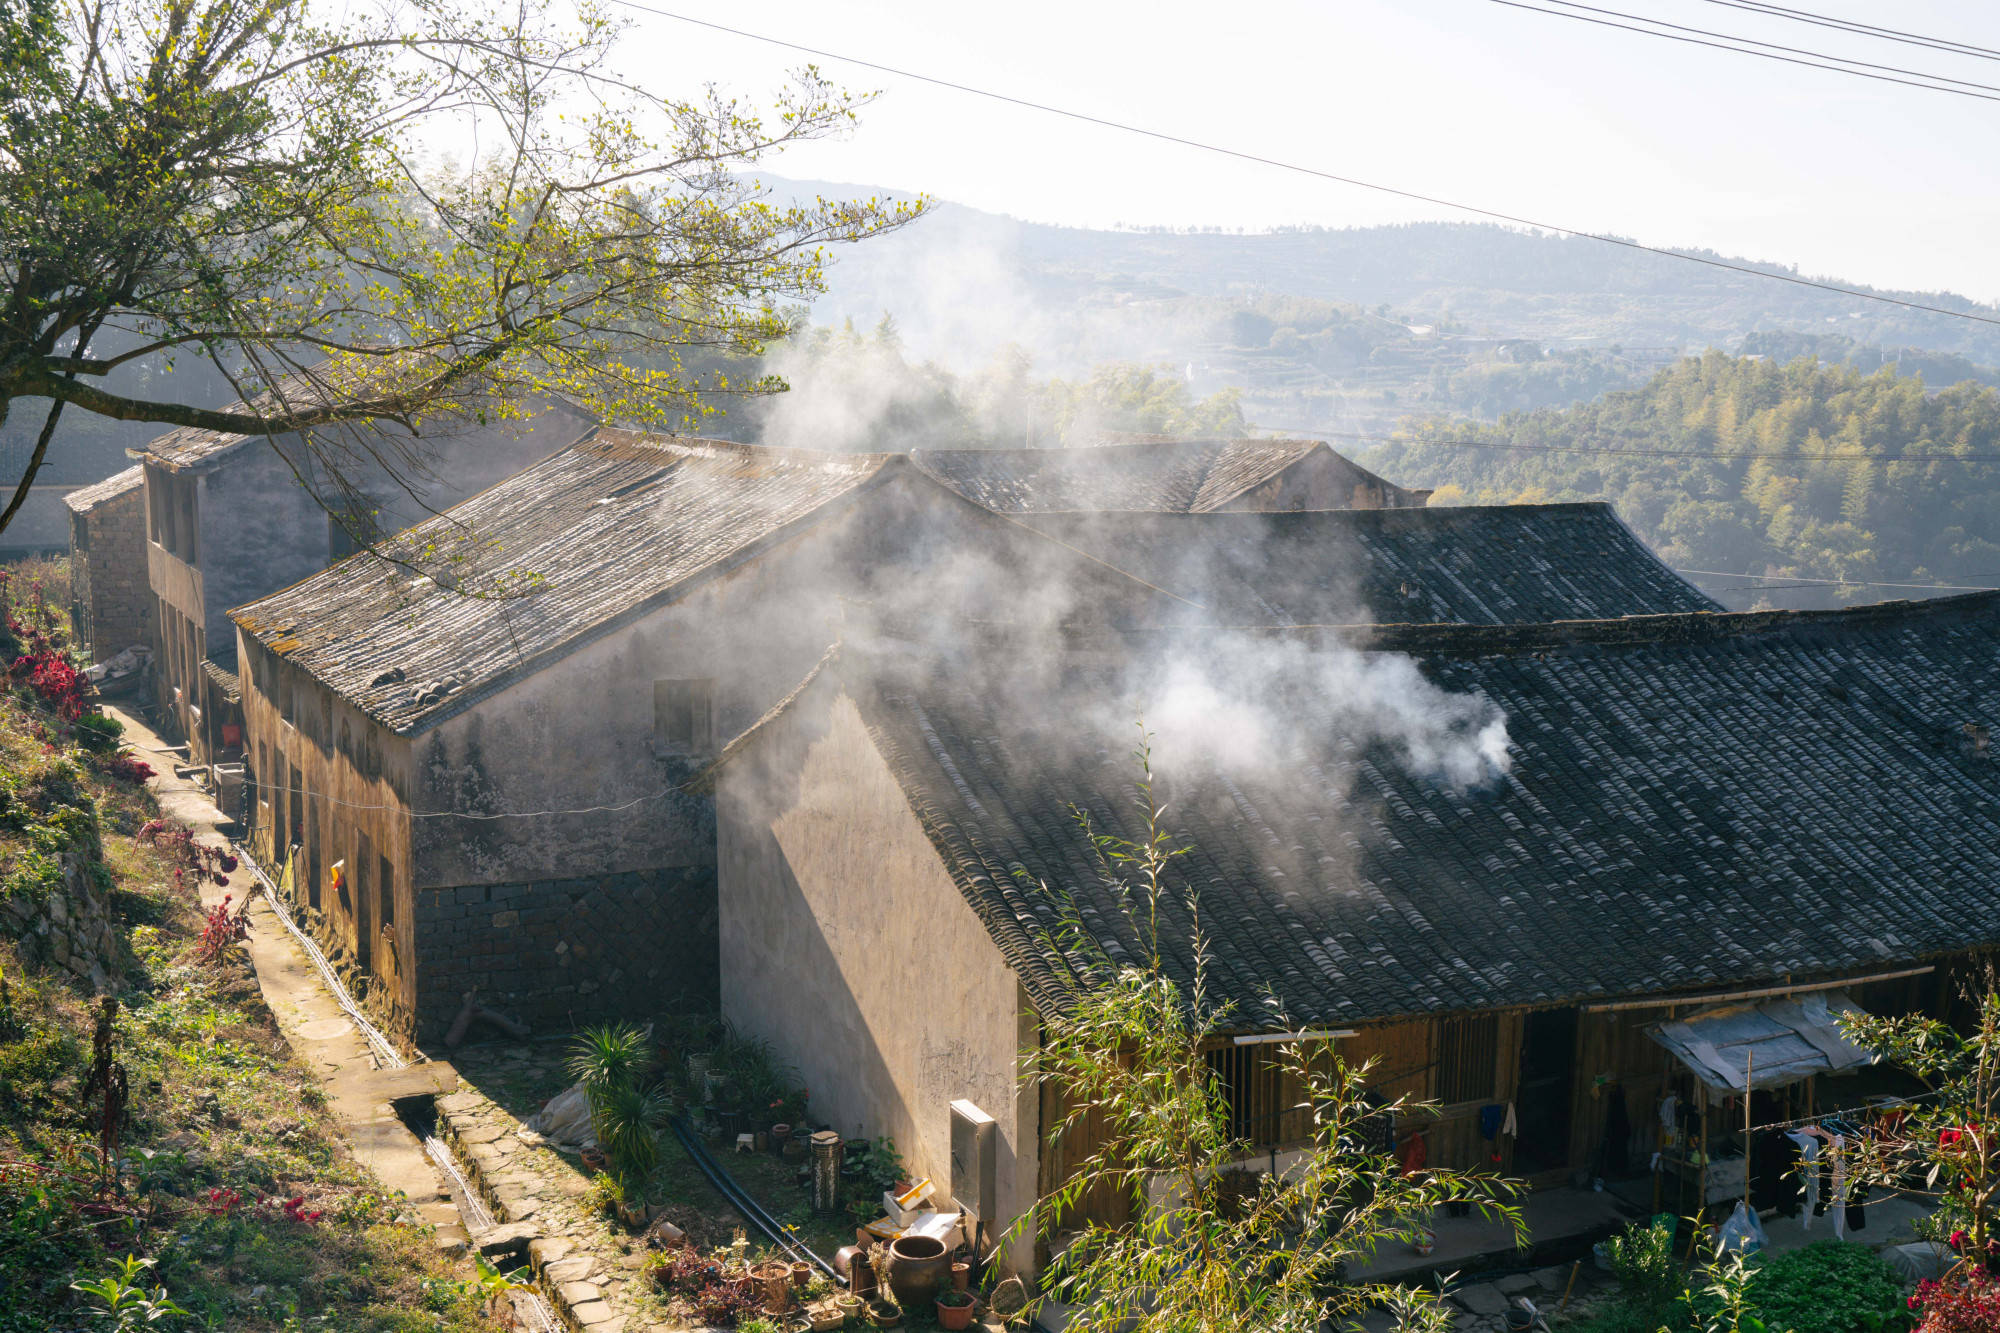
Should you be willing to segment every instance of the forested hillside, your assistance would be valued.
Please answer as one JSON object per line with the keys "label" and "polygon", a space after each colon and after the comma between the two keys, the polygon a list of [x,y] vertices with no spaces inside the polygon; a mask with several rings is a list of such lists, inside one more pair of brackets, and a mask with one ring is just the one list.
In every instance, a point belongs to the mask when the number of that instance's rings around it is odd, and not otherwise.
{"label": "forested hillside", "polygon": [[[2000,391],[1970,381],[1929,392],[1921,378],[1886,367],[1872,374],[1803,358],[1784,364],[1712,353],[1665,369],[1644,386],[1567,408],[1513,414],[1492,425],[1440,420],[1405,423],[1399,441],[1366,455],[1366,463],[1403,484],[1441,487],[1433,504],[1605,499],[1674,566],[1767,576],[1780,589],[1789,578],[2000,585]],[[1923,591],[1854,585],[1835,594],[1853,598],[1924,595]]]}

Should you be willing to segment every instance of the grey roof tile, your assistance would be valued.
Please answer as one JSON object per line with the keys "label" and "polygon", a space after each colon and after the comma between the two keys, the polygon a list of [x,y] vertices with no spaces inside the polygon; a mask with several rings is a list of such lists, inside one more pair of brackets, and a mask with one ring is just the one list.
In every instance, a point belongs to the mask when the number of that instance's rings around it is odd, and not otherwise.
{"label": "grey roof tile", "polygon": [[1020,521],[1154,584],[1200,603],[1214,621],[1241,626],[1422,622],[1498,624],[1721,610],[1721,606],[1662,564],[1604,503],[1293,512],[1149,513],[1135,512],[1030,514]]}
{"label": "grey roof tile", "polygon": [[[1222,994],[1255,1016],[1266,982],[1280,986],[1291,1018],[1314,1024],[1712,988],[1847,972],[2000,944],[2000,749],[1981,753],[1962,728],[2000,723],[2000,593],[1821,613],[1694,614],[1534,627],[1396,626],[1349,634],[1361,650],[1411,652],[1438,686],[1482,693],[1507,711],[1513,771],[1487,788],[1459,791],[1407,770],[1392,754],[1344,743],[1333,714],[1293,718],[1318,760],[1279,772],[1165,772],[1170,824],[1195,850],[1174,864],[1198,886]],[[1125,747],[1077,734],[1081,718],[1132,715],[1116,679],[1082,674],[1028,706],[964,668],[933,669],[907,653],[847,659],[840,668],[932,843],[1039,1005],[1061,1006],[1067,964],[1039,933],[1055,919],[1038,882],[1075,894],[1102,939],[1133,952],[1070,810],[1087,810],[1100,830],[1138,835]],[[1191,960],[1176,942],[1168,966],[1185,981]]]}
{"label": "grey roof tile", "polygon": [[[533,573],[509,596],[460,595],[373,553],[363,553],[231,613],[243,630],[393,729],[406,734],[421,730],[645,608],[672,601],[708,572],[729,567],[869,484],[893,464],[893,455],[813,453],[603,428],[574,445],[396,537],[385,549],[392,557],[437,543],[447,558],[422,560],[483,591],[508,570]],[[448,683],[443,693],[421,691],[429,683]]]}

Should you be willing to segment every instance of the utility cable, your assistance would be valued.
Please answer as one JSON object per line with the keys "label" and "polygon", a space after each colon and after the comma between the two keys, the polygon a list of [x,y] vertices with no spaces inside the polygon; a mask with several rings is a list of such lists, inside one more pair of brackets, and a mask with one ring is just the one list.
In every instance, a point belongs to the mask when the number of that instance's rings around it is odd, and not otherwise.
{"label": "utility cable", "polygon": [[2000,463],[2000,453],[1959,454],[1943,453],[1910,453],[1888,456],[1847,453],[1778,453],[1762,451],[1682,450],[1590,445],[1534,444],[1512,441],[1491,441],[1457,437],[1435,438],[1403,434],[1371,434],[1258,424],[1247,429],[1276,431],[1297,437],[1341,440],[1402,445],[1504,450],[1519,452],[1569,453],[1656,458],[1719,459],[1745,459],[1790,462],[1869,462],[1873,463],[1926,462]]}
{"label": "utility cable", "polygon": [[[1878,64],[1810,49],[1792,47],[1734,34],[1683,25],[1583,3],[1579,0],[1542,0],[1543,3],[1648,25],[1653,27],[1718,39],[1728,42],[1858,67],[1855,74],[1864,69],[1909,76],[1942,84],[1955,84],[1993,94],[2000,94],[2000,86],[1900,67]],[[1761,55],[1759,51],[1742,50],[1743,54]],[[1649,35],[1668,36],[1664,31]],[[1622,22],[1610,26],[1627,27]],[[1631,31],[1648,32],[1643,27]],[[1941,87],[1937,91],[1957,91]],[[1564,14],[1558,17],[1576,17]]]}
{"label": "utility cable", "polygon": [[[607,813],[621,813],[651,801],[663,799],[681,791],[680,786],[670,786],[662,790],[637,797],[618,805],[602,805],[574,808],[486,813],[454,811],[419,812],[399,805],[351,803],[326,796],[313,798],[326,804],[352,810],[400,813],[412,819],[430,819],[451,818],[484,821],[521,818],[538,818]],[[250,784],[254,792],[261,794],[267,790],[274,795],[289,790],[282,785]]]}
{"label": "utility cable", "polygon": [[[1707,31],[1698,29],[1683,29],[1679,32],[1660,30],[1679,26],[1616,11],[1600,9],[1578,4],[1574,8],[1587,9],[1596,14],[1616,15],[1616,18],[1593,17],[1584,13],[1572,13],[1515,0],[1488,0],[1496,5],[1538,14],[1617,29],[1638,34],[1757,57],[1794,65],[1830,71],[1878,81],[1992,101],[2000,101],[2000,95],[1974,90],[1991,86],[1973,84],[1971,88],[1951,87],[1939,82],[1925,81],[1943,77],[1918,73],[1916,78],[1904,78],[1848,66],[1864,63],[1831,64],[1824,61],[1838,61],[1846,58],[1806,52],[1821,59],[1806,59],[1754,49],[1733,43],[1752,40],[1721,34],[1709,34],[1726,40],[1719,41],[1683,34]],[[1546,0],[1552,4],[1567,4],[1571,0]]]}
{"label": "utility cable", "polygon": [[1709,3],[1741,10],[1754,14],[1815,25],[1847,33],[1918,46],[1973,58],[2000,60],[2000,50],[1860,22],[1753,0],[1704,0]]}
{"label": "utility cable", "polygon": [[1756,579],[1782,579],[1766,584],[1742,585],[1724,588],[1719,591],[1750,591],[1762,587],[1779,588],[1803,586],[1846,586],[1974,592],[1995,591],[1992,585],[1962,585],[1939,583],[1890,582],[1875,580],[1814,578],[1802,576],[1774,576],[1703,570],[1674,568],[1673,572],[1683,575]]}
{"label": "utility cable", "polygon": [[683,14],[634,0],[611,0],[622,7],[826,60],[837,61],[904,79],[1158,141],[1508,223],[1621,248],[1843,296],[2000,327],[2000,316],[1989,316],[1863,290],[1565,226],[1310,167],[1242,149],[1237,149],[1070,109]]}

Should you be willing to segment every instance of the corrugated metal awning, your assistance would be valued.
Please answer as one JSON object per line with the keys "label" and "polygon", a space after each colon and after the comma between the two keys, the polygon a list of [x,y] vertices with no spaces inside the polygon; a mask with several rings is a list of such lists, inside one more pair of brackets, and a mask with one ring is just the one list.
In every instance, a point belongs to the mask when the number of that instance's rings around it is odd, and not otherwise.
{"label": "corrugated metal awning", "polygon": [[1702,1082],[1722,1093],[1743,1093],[1747,1087],[1768,1088],[1787,1085],[1815,1075],[1841,1071],[1873,1063],[1874,1054],[1846,1040],[1838,1025],[1842,1013],[1864,1013],[1844,991],[1715,1007],[1683,1019],[1654,1024],[1647,1034],[1683,1062]]}

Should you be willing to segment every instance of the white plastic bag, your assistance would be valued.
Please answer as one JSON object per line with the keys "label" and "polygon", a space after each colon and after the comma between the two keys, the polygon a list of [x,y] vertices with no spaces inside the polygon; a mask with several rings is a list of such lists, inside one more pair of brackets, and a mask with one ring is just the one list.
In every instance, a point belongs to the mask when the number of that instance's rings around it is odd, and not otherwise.
{"label": "white plastic bag", "polygon": [[1720,1227],[1717,1237],[1717,1252],[1751,1254],[1762,1250],[1767,1243],[1767,1237],[1755,1212],[1740,1200],[1728,1220]]}
{"label": "white plastic bag", "polygon": [[589,1105],[581,1082],[552,1098],[541,1111],[526,1121],[526,1128],[538,1133],[556,1144],[579,1147],[597,1147]]}

